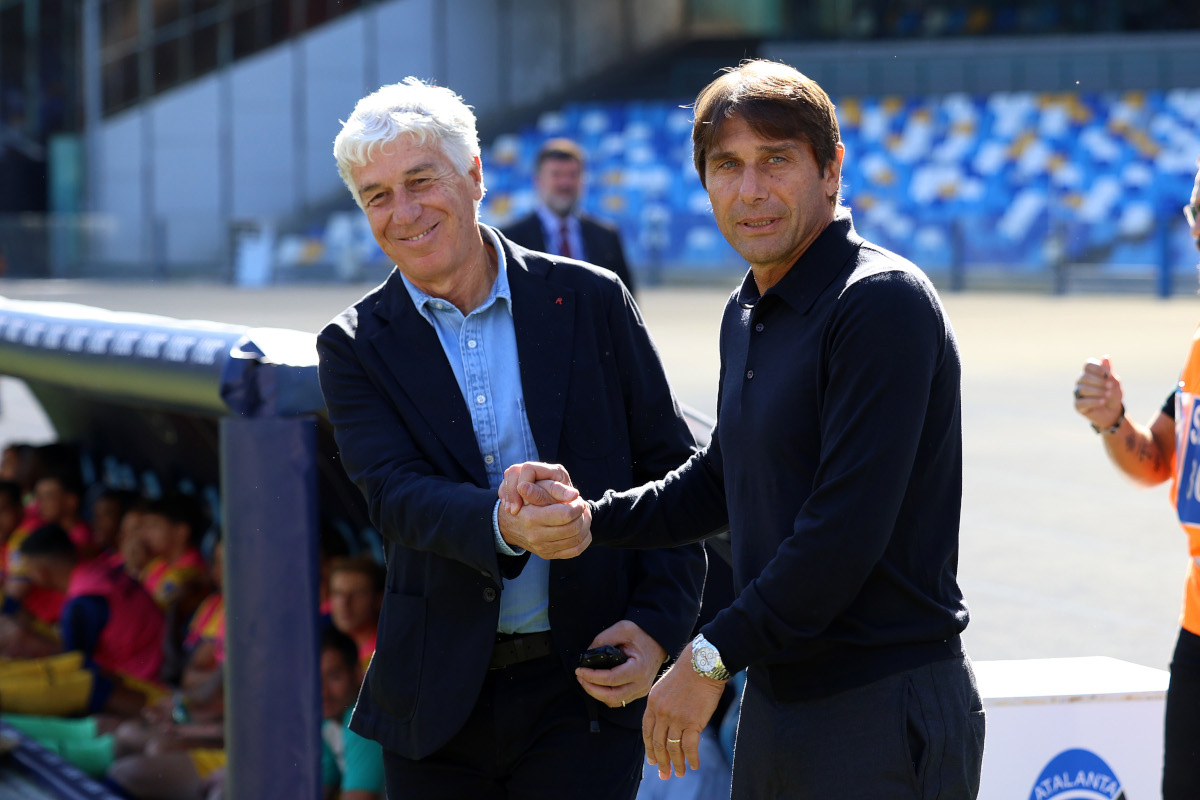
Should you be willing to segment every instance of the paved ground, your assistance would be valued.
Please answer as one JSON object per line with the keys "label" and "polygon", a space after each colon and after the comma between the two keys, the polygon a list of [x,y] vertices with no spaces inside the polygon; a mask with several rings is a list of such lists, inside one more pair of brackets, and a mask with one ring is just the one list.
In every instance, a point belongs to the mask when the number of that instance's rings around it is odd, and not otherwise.
{"label": "paved ground", "polygon": [[[945,298],[963,352],[965,473],[961,577],[974,616],[966,638],[971,654],[981,659],[1106,655],[1165,669],[1174,639],[1186,558],[1185,541],[1172,520],[1165,489],[1139,490],[1120,477],[1106,461],[1096,437],[1071,408],[1070,388],[1085,356],[1108,353],[1127,386],[1127,407],[1139,419],[1151,419],[1176,380],[1190,335],[1200,319],[1200,301],[1190,296],[1165,302],[1141,297],[1051,297],[1027,295],[965,294]],[[203,285],[137,285],[0,281],[0,295],[16,298],[50,299],[175,316],[314,331],[365,291],[365,286],[304,286],[247,291]],[[662,289],[645,291],[641,304],[681,400],[711,413],[717,378],[716,324],[729,287],[718,289]],[[0,441],[51,436],[17,383],[1,381]]]}

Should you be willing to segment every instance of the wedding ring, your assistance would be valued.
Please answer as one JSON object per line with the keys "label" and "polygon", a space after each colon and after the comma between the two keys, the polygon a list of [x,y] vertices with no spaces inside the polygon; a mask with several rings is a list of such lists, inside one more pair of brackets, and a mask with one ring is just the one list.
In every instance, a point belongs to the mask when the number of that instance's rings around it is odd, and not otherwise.
{"label": "wedding ring", "polygon": [[665,740],[669,743],[672,743],[677,744],[681,743],[681,739],[672,739],[668,738]]}
{"label": "wedding ring", "polygon": [[1079,388],[1075,389],[1074,394],[1075,399],[1081,399],[1082,395],[1079,389],[1077,389]]}

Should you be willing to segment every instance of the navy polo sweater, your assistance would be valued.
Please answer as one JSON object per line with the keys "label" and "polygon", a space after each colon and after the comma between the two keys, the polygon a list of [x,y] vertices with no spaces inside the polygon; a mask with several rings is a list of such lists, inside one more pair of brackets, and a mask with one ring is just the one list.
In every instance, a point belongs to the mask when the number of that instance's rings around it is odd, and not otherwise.
{"label": "navy polo sweater", "polygon": [[781,701],[825,696],[930,662],[962,654],[959,636],[969,615],[956,579],[962,477],[959,355],[954,335],[934,288],[915,265],[858,237],[847,210],[843,209],[776,285],[760,297],[750,273],[725,307],[720,336],[721,371],[717,422],[710,445],[662,480],[624,493],[608,493],[593,505],[595,542],[626,547],[660,547],[701,539],[730,524],[737,599],[702,629],[732,672],[753,665],[752,676]]}

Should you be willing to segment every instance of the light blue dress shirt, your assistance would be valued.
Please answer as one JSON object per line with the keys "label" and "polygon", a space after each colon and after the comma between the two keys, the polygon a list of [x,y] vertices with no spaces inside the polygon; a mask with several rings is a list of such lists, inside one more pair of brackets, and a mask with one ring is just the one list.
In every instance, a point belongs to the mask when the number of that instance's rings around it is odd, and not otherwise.
{"label": "light blue dress shirt", "polygon": [[[562,226],[564,219],[541,203],[536,210],[544,231],[547,250],[554,254],[563,255],[562,242]],[[587,262],[587,255],[582,236],[582,228],[578,216],[571,214],[565,218],[567,226],[567,240],[570,247],[570,258]]]}
{"label": "light blue dress shirt", "polygon": [[[452,303],[427,295],[401,275],[416,309],[434,328],[469,409],[478,446],[485,463],[490,488],[498,490],[507,466],[538,458],[524,405],[510,291],[503,248],[492,230],[482,228],[496,249],[499,273],[485,302],[465,316]],[[526,633],[548,630],[548,562],[532,554],[518,578],[503,581],[498,631],[504,633]],[[496,520],[499,500],[493,510],[493,533],[498,551],[510,555],[519,555],[502,540]]]}

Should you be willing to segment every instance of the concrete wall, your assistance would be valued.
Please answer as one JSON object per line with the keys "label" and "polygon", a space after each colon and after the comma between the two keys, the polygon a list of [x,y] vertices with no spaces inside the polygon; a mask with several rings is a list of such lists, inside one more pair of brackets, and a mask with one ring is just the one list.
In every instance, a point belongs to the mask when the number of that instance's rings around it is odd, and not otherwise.
{"label": "concrete wall", "polygon": [[562,93],[573,83],[630,57],[683,37],[685,0],[594,2],[590,0],[393,0],[377,3],[103,121],[91,174],[97,188],[94,211],[107,223],[88,251],[103,272],[229,274],[233,224],[247,220],[276,224],[339,200],[345,192],[332,161],[332,140],[359,98],[379,86],[413,75],[453,87],[483,116],[516,107],[535,106]]}

